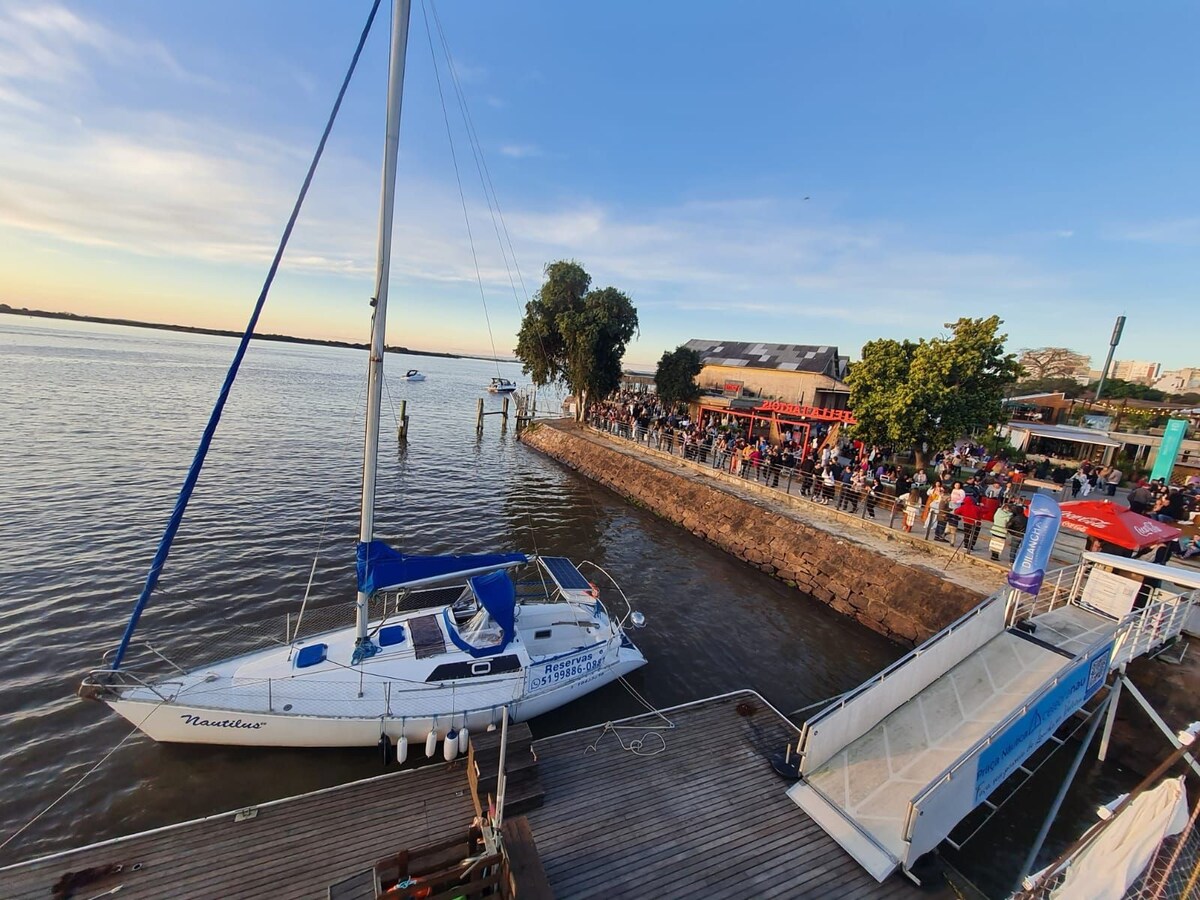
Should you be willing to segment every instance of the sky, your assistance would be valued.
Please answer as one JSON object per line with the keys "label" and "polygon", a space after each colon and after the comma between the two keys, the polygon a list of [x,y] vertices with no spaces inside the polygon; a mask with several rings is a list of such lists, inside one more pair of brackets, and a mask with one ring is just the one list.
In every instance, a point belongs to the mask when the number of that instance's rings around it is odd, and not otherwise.
{"label": "sky", "polygon": [[[1167,369],[1200,364],[1195,311],[1200,234],[1198,5],[1194,3],[640,2],[416,0],[413,8],[401,137],[388,343],[425,349],[511,355],[522,308],[551,260],[576,259],[600,286],[627,292],[639,311],[640,333],[625,359],[636,368],[691,338],[834,345],[854,359],[868,339],[934,337],[959,316],[1001,315],[1011,348],[1065,345],[1102,361],[1116,315],[1129,316],[1117,358],[1160,361]],[[0,303],[219,328],[243,328],[369,9],[369,0],[171,3],[0,0]],[[260,331],[366,341],[379,204],[388,20],[384,3],[261,321]],[[481,177],[453,92],[443,35],[477,135],[486,174]],[[493,220],[481,183],[492,183],[502,216]],[[435,74],[435,57],[450,120],[449,137]]]}

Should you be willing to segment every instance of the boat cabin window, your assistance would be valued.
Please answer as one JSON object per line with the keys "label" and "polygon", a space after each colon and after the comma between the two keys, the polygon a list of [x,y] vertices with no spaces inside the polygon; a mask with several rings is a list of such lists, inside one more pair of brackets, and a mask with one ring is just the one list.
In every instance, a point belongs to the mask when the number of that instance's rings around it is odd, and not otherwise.
{"label": "boat cabin window", "polygon": [[552,629],[540,629],[535,631],[533,639],[538,640],[550,638],[552,633]]}
{"label": "boat cabin window", "polygon": [[467,643],[476,648],[480,649],[501,644],[504,639],[503,630],[484,608],[480,608],[470,620],[459,626],[459,634]]}

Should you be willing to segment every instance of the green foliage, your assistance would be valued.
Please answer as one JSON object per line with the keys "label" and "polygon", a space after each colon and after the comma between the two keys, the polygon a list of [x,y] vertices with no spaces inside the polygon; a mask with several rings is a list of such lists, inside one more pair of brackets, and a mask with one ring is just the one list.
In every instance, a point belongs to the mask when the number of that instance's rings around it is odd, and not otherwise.
{"label": "green foliage", "polygon": [[665,406],[694,401],[700,396],[700,389],[695,379],[703,367],[698,352],[680,344],[674,351],[664,352],[657,366],[655,377],[656,389],[659,397]]}
{"label": "green foliage", "polygon": [[1062,392],[1069,399],[1076,399],[1082,396],[1085,387],[1073,378],[1059,377],[1046,378],[1023,380],[1009,387],[1005,392],[1006,396],[1018,396],[1030,394]]}
{"label": "green foliage", "polygon": [[926,442],[932,447],[948,445],[974,428],[1001,422],[1003,389],[1015,382],[1021,369],[1014,354],[1004,352],[1005,335],[997,333],[1002,320],[994,316],[984,319],[963,318],[947,325],[952,334],[919,341],[872,340],[863,347],[862,360],[853,367],[846,378],[851,388],[850,406],[858,420],[854,436],[871,443],[918,449]]}
{"label": "green foliage", "polygon": [[[1163,400],[1167,396],[1164,392],[1139,383],[1125,381],[1121,379],[1110,378],[1105,381],[1101,400],[1126,399],[1133,399],[1159,401]],[[1089,384],[1088,388],[1093,397],[1099,384],[1099,381]]]}
{"label": "green foliage", "polygon": [[627,344],[638,329],[637,311],[624,293],[611,287],[589,291],[591,278],[576,261],[556,261],[545,266],[546,279],[536,295],[527,303],[515,353],[536,385],[545,385],[562,378],[579,400],[578,410],[581,417],[590,398],[606,396],[620,386],[621,362]]}

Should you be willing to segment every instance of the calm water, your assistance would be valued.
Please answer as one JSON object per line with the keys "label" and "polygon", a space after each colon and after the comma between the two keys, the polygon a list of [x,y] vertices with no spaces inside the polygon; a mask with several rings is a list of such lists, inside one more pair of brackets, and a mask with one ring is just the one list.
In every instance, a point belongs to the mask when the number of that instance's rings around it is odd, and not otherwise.
{"label": "calm water", "polygon": [[[101,705],[75,699],[76,683],[118,640],[233,350],[229,339],[29,319],[0,316],[0,693],[0,842],[42,810],[128,734],[130,727]],[[654,705],[665,706],[749,686],[786,712],[841,692],[875,673],[902,652],[885,640],[517,443],[494,416],[477,439],[473,415],[486,383],[497,367],[482,361],[388,356],[391,373],[419,367],[429,381],[410,385],[394,374],[385,393],[385,408],[407,399],[412,428],[406,450],[394,443],[394,414],[386,412],[376,528],[382,538],[412,552],[478,552],[496,549],[535,550],[593,560],[615,575],[649,621],[637,640],[651,662],[630,680]],[[366,359],[362,351],[257,343],[249,354],[141,635],[172,652],[204,654],[241,626],[283,628],[284,616],[297,610],[317,555],[310,608],[352,603]],[[156,745],[139,734],[129,739],[94,775],[1,852],[0,865],[43,853],[379,774],[375,751],[262,750]],[[955,862],[997,897],[1008,887],[1068,760],[1057,765],[983,832]],[[615,685],[532,723],[538,736],[641,711],[624,689]],[[1061,847],[1085,821],[1093,799],[1112,796],[1127,777],[1093,771],[1051,841]],[[500,374],[524,382],[517,366],[502,363]]]}
{"label": "calm water", "polygon": [[[75,699],[76,682],[117,642],[232,352],[232,340],[0,316],[0,435],[4,435],[0,496],[0,840],[34,816],[127,734],[129,727],[103,706]],[[898,648],[518,444],[494,416],[478,440],[473,420],[476,401],[496,365],[482,361],[388,356],[392,373],[417,366],[429,381],[412,385],[393,375],[384,402],[407,399],[412,424],[407,450],[398,451],[390,412],[385,419],[377,530],[384,539],[413,552],[476,552],[491,549],[535,549],[596,561],[615,575],[649,619],[638,640],[651,662],[631,679],[653,704],[667,705],[752,686],[786,711],[852,687],[898,655]],[[359,351],[258,343],[250,351],[157,595],[143,619],[143,633],[164,646],[203,649],[228,620],[279,623],[298,608],[318,546],[320,553],[310,604],[352,601],[366,355]],[[374,751],[277,751],[156,745],[138,734],[76,791],[0,854],[3,862],[378,774]],[[540,735],[639,711],[622,687],[612,686],[532,724]],[[503,375],[522,381],[517,365],[501,365]]]}

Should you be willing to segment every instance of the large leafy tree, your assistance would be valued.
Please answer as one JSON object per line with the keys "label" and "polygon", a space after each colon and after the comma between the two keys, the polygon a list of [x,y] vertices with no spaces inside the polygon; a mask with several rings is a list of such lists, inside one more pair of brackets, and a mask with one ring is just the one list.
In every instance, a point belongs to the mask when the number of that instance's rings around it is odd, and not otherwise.
{"label": "large leafy tree", "polygon": [[674,351],[664,352],[657,366],[655,377],[655,384],[658,395],[665,407],[696,400],[700,394],[700,389],[695,379],[702,369],[701,359],[696,351],[680,344]]}
{"label": "large leafy tree", "polygon": [[581,417],[592,398],[607,396],[620,385],[621,362],[626,346],[638,329],[637,312],[628,296],[615,288],[590,289],[591,277],[576,261],[556,261],[545,266],[545,281],[535,296],[527,303],[515,353],[536,385],[542,386],[561,379],[578,399],[577,414]]}
{"label": "large leafy tree", "polygon": [[847,379],[851,389],[850,404],[858,421],[854,435],[870,443],[912,448],[922,464],[925,445],[932,447],[947,445],[976,427],[998,423],[1002,418],[1002,399],[1005,387],[1015,382],[1021,370],[1015,355],[1004,351],[1007,335],[997,333],[1002,322],[996,315],[985,319],[960,318],[957,322],[947,324],[951,334],[918,341],[873,340],[863,347],[861,361],[852,367]]}
{"label": "large leafy tree", "polygon": [[1057,378],[1069,378],[1082,371],[1085,375],[1090,360],[1088,356],[1066,348],[1057,346],[1020,350],[1019,362],[1024,372],[1023,378],[1030,381]]}

